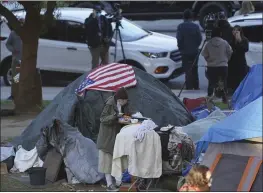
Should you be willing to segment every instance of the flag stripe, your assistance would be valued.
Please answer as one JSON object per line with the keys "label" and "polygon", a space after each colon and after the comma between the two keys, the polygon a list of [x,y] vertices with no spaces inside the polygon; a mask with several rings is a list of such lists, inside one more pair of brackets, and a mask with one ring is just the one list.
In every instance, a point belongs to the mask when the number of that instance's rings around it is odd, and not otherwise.
{"label": "flag stripe", "polygon": [[93,84],[92,83],[92,87],[96,86],[110,82],[117,82],[115,81],[121,79],[126,78],[127,74],[128,75],[132,76],[130,75],[134,74],[132,71],[131,72],[127,72],[122,74],[117,74],[119,75],[106,77],[104,79],[97,81]]}
{"label": "flag stripe", "polygon": [[100,75],[93,79],[95,81],[97,81],[103,79],[104,77],[111,76],[115,76],[121,73],[125,73],[130,71],[130,72],[135,73],[131,71],[134,69],[131,69],[133,68],[129,66],[129,67],[122,68],[110,71]]}
{"label": "flag stripe", "polygon": [[103,69],[108,68],[112,66],[116,66],[117,64],[118,63],[114,63],[101,67],[97,67],[99,68],[94,69],[94,71],[92,71],[89,75],[89,76],[93,76],[94,75],[100,71],[105,70]]}
{"label": "flag stripe", "polygon": [[113,65],[103,69],[97,69],[97,70],[94,74],[90,75],[87,76],[92,79],[93,79],[97,77],[99,75],[111,70],[116,69],[123,67],[127,67],[127,65],[123,64],[117,64]]}
{"label": "flag stripe", "polygon": [[113,92],[117,90],[122,87],[126,87],[126,88],[134,86],[136,86],[137,82],[136,80],[134,71],[132,67],[126,64],[122,64],[115,63],[104,66],[101,66],[96,69],[90,73],[75,92],[80,96],[83,96],[83,92],[86,90],[93,90],[108,91]]}
{"label": "flag stripe", "polygon": [[[128,81],[136,79],[135,78],[135,76],[125,75],[127,76],[123,76],[119,78],[114,80],[114,82],[110,80],[109,80],[105,82],[102,83],[104,84],[97,85],[97,87],[101,87],[105,88],[119,85],[120,84],[124,83]],[[94,87],[92,84],[91,88]]]}

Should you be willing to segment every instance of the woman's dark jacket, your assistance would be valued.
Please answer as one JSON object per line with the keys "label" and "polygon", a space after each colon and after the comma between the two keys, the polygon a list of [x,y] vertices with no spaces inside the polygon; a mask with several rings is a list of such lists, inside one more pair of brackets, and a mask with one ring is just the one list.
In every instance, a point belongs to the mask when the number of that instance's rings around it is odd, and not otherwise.
{"label": "woman's dark jacket", "polygon": [[247,65],[247,63],[245,53],[248,52],[249,48],[249,42],[247,38],[243,37],[241,42],[236,42],[233,37],[233,39],[230,44],[232,48],[233,52],[233,53],[230,60],[228,64],[228,88],[230,88],[235,90],[239,85],[243,79],[244,79],[247,74],[249,70],[249,68]]}
{"label": "woman's dark jacket", "polygon": [[[111,96],[107,101],[100,118],[100,128],[97,140],[97,148],[102,151],[106,153],[113,155],[114,146],[115,142],[116,136],[120,131],[122,125],[118,123],[118,113],[117,102],[114,97],[115,96]],[[123,105],[122,112],[127,115],[131,114],[130,113],[130,112],[128,104],[124,106]]]}

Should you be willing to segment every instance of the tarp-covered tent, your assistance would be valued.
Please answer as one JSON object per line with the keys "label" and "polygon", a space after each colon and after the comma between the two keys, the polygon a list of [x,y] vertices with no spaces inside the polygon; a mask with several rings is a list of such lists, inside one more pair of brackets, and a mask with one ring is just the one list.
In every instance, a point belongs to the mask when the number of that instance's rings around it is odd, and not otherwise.
{"label": "tarp-covered tent", "polygon": [[[114,93],[109,92],[97,91],[91,90],[87,91],[84,97],[80,97],[76,96],[75,91],[86,77],[88,73],[80,77],[60,92],[50,104],[36,118],[25,130],[20,137],[16,138],[13,142],[14,145],[22,145],[25,149],[30,150],[34,147],[41,134],[41,128],[45,127],[52,124],[52,118],[56,117],[72,126],[77,127],[85,137],[91,138],[92,140],[96,141],[97,136],[99,129],[99,119],[106,99]],[[134,67],[137,83],[136,87],[127,89],[129,96],[130,105],[135,110],[142,113],[143,116],[152,118],[155,123],[160,126],[166,126],[170,124],[178,126],[183,126],[192,122],[193,118],[182,103],[168,87],[152,76]]]}
{"label": "tarp-covered tent", "polygon": [[259,98],[235,113],[231,115],[222,121],[212,126],[206,135],[204,135],[198,144],[198,150],[202,149],[205,145],[209,144],[201,164],[208,166],[213,173],[213,178],[212,191],[263,191],[262,186],[262,97]]}
{"label": "tarp-covered tent", "polygon": [[242,108],[251,102],[262,96],[262,64],[258,64],[253,66],[250,68],[250,71],[240,84],[238,88],[236,90],[232,97],[231,104],[233,108],[233,109],[238,110]]}

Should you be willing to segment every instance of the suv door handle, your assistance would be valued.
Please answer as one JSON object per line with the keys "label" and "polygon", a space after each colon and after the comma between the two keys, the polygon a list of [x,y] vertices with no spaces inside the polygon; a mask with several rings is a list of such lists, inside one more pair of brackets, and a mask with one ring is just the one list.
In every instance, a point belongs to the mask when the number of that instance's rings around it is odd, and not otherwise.
{"label": "suv door handle", "polygon": [[68,50],[72,50],[76,51],[78,49],[74,47],[67,47]]}

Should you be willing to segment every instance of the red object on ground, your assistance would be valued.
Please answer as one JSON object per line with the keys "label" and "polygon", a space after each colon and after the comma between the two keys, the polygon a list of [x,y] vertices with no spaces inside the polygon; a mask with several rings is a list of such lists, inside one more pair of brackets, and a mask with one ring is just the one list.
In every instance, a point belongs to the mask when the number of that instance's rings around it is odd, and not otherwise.
{"label": "red object on ground", "polygon": [[202,97],[194,99],[185,98],[184,97],[183,102],[187,109],[190,111],[202,105],[202,104],[206,104],[206,99],[205,97]]}

